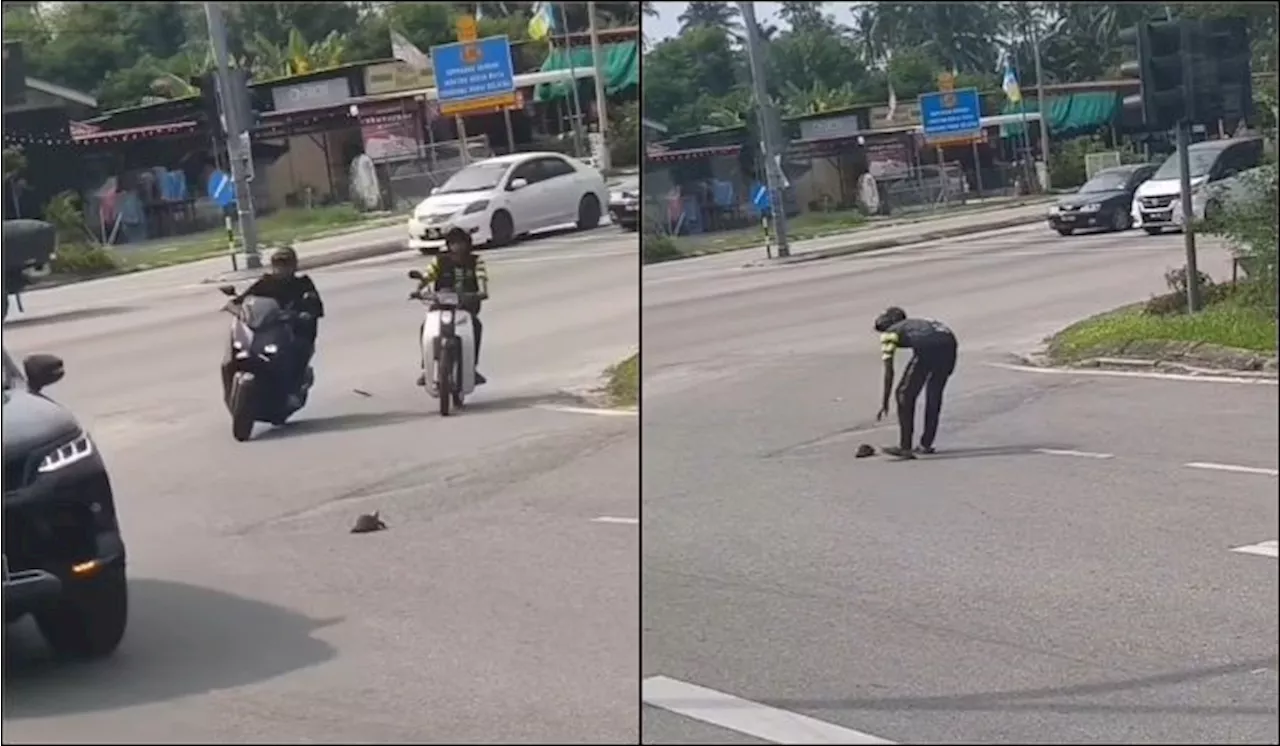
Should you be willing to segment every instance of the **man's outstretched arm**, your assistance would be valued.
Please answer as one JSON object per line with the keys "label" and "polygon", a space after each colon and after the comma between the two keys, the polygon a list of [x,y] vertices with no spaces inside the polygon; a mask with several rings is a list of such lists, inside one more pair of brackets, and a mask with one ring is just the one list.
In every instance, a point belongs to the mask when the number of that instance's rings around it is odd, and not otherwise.
{"label": "man's outstretched arm", "polygon": [[890,400],[892,393],[895,375],[894,366],[894,357],[898,344],[898,336],[894,333],[883,333],[881,337],[881,348],[883,364],[883,380],[882,401],[880,409],[877,415],[877,420],[888,414]]}

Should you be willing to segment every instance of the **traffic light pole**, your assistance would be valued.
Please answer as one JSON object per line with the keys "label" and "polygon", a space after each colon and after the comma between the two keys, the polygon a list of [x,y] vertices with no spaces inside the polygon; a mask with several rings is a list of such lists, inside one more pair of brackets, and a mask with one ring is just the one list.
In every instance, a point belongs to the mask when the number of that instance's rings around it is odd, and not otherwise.
{"label": "traffic light pole", "polygon": [[204,6],[211,41],[216,61],[223,116],[226,126],[226,139],[232,178],[236,188],[236,203],[247,269],[260,269],[262,265],[257,246],[256,225],[249,178],[246,169],[252,156],[248,146],[248,139],[243,128],[249,112],[239,112],[236,103],[238,97],[232,88],[226,30],[220,5],[215,2],[205,2]]}
{"label": "traffic light pole", "polygon": [[749,58],[753,89],[762,143],[762,153],[773,221],[778,258],[790,257],[781,170],[774,154],[775,142],[766,83],[765,70],[753,2],[738,2],[746,31],[746,45]]}
{"label": "traffic light pole", "polygon": [[1180,196],[1183,219],[1183,230],[1186,259],[1188,312],[1193,313],[1201,309],[1200,291],[1194,228],[1194,215],[1192,210],[1191,180],[1188,147],[1189,149],[1191,124],[1185,119],[1178,122],[1176,136],[1180,176]]}

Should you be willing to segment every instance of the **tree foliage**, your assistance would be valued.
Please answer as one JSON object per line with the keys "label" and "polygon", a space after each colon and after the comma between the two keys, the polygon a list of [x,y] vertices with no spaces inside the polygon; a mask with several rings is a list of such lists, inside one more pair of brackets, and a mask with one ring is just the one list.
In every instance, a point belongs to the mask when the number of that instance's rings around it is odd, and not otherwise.
{"label": "tree foliage", "polygon": [[[201,3],[101,2],[28,3],[6,2],[3,7],[4,38],[22,42],[29,75],[96,96],[103,109],[119,108],[153,100],[191,95],[190,79],[213,67],[206,20]],[[250,69],[257,80],[318,70],[360,60],[383,59],[391,56],[389,30],[394,28],[426,52],[431,46],[455,41],[457,17],[479,11],[480,35],[505,34],[515,42],[525,42],[533,2],[455,3],[340,2],[226,3],[224,13],[232,62]],[[642,10],[638,2],[598,2],[595,17],[600,28],[638,25]],[[575,33],[590,27],[586,3],[557,3],[557,21]],[[546,57],[546,43],[521,43],[519,65],[526,70]]]}
{"label": "tree foliage", "polygon": [[[778,28],[765,44],[769,94],[791,115],[832,110],[855,104],[883,104],[891,86],[899,102],[936,89],[939,72],[956,71],[957,86],[996,90],[1006,57],[1012,61],[1024,90],[1036,85],[1034,47],[1040,47],[1042,75],[1046,84],[1118,79],[1120,63],[1131,51],[1118,41],[1119,30],[1146,19],[1243,15],[1249,19],[1255,72],[1277,70],[1276,3],[1167,3],[1033,2],[1021,1],[953,3],[862,2],[853,4],[851,27],[842,27],[827,11],[828,3],[783,2],[778,13]],[[737,106],[736,119],[751,121],[747,58],[740,42],[741,20],[734,4],[690,2],[679,17],[681,35],[647,47],[644,78],[646,115],[666,123],[678,132],[710,127],[725,117],[710,114]],[[714,52],[708,49],[709,33],[721,35]],[[758,18],[763,27],[770,19]]]}

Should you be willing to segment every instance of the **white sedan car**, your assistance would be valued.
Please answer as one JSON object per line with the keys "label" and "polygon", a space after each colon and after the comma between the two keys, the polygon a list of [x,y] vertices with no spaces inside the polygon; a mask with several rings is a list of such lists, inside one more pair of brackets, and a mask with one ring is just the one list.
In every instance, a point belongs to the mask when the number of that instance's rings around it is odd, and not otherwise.
{"label": "white sedan car", "polygon": [[554,152],[527,152],[495,157],[471,164],[459,171],[417,205],[408,222],[409,246],[425,254],[433,253],[442,246],[445,232],[454,226],[470,232],[477,246],[501,246],[524,234],[573,223],[581,230],[597,227],[609,200],[604,178],[598,170],[583,162]]}

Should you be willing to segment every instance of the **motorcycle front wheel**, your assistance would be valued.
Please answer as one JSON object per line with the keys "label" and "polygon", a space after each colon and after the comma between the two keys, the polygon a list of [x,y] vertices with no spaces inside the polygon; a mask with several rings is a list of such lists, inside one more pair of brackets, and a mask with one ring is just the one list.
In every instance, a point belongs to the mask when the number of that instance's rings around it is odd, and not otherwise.
{"label": "motorcycle front wheel", "polygon": [[439,354],[436,363],[436,372],[437,378],[436,385],[437,397],[441,416],[450,416],[453,400],[453,385],[452,381],[454,368],[452,347],[447,340],[442,340],[439,349]]}
{"label": "motorcycle front wheel", "polygon": [[232,383],[230,407],[232,418],[232,430],[233,438],[239,442],[245,442],[250,439],[255,421],[252,398],[254,379],[251,375],[243,373],[237,373]]}

